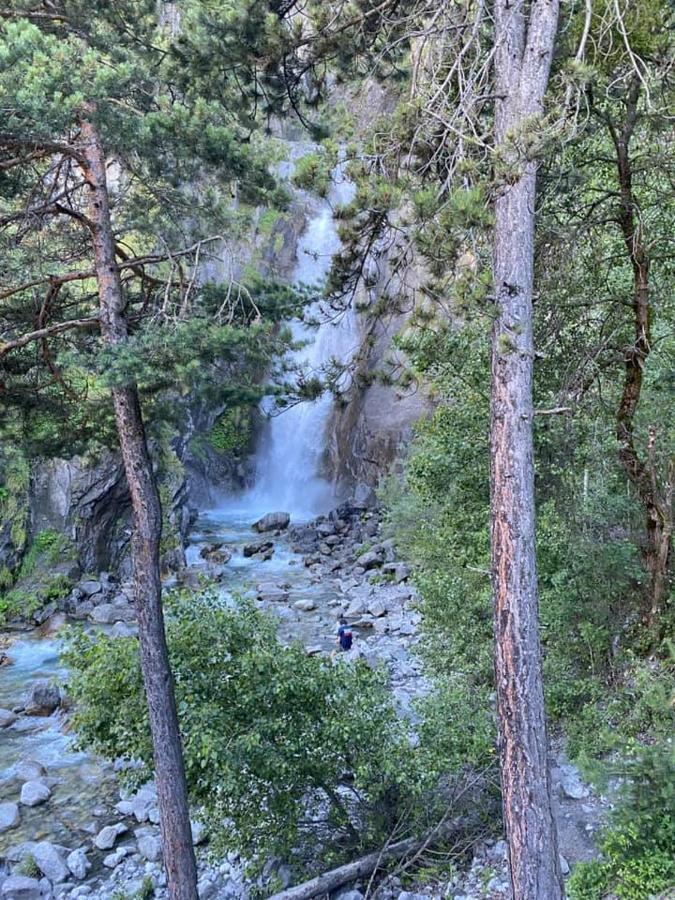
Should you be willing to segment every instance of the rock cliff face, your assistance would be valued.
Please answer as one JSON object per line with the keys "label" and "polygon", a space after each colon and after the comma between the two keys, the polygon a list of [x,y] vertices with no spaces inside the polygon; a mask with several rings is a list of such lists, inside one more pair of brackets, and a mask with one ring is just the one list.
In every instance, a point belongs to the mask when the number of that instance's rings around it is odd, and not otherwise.
{"label": "rock cliff face", "polygon": [[[35,535],[45,531],[55,531],[68,537],[74,546],[79,566],[83,574],[112,570],[124,577],[130,573],[129,547],[131,506],[121,459],[118,453],[106,452],[95,462],[79,457],[41,461],[35,465],[31,478],[30,501],[31,533]],[[186,475],[179,459],[171,454],[173,465],[159,465],[160,491],[164,507],[163,563],[168,569],[184,564],[183,545],[190,521]]]}
{"label": "rock cliff face", "polygon": [[35,465],[32,473],[30,498],[31,516],[31,530],[34,535],[44,531],[54,531],[65,534],[75,545],[82,572],[95,572],[119,567],[128,549],[130,501],[120,458],[117,454],[105,453],[94,465],[81,458],[44,460]]}
{"label": "rock cliff face", "polygon": [[403,270],[390,271],[390,249],[368,263],[370,268],[354,300],[360,312],[358,319],[360,346],[357,352],[350,386],[341,403],[336,405],[329,423],[327,438],[330,474],[347,488],[361,482],[374,486],[401,458],[410,441],[415,423],[432,411],[433,404],[424,387],[416,383],[408,384],[401,376],[406,372],[407,362],[403,353],[394,347],[394,338],[407,329],[411,313],[426,300],[419,289],[425,277],[413,258]]}
{"label": "rock cliff face", "polygon": [[[360,341],[350,387],[334,409],[327,431],[328,475],[341,483],[347,492],[357,483],[375,485],[401,458],[411,438],[414,424],[432,410],[432,402],[422,387],[404,387],[399,379],[406,366],[404,356],[393,347],[393,339],[406,328],[411,315],[417,306],[426,302],[419,289],[425,277],[418,262],[407,248],[404,254],[407,263],[400,265],[400,247],[391,244],[381,248],[375,247],[366,263],[364,277],[353,301],[359,310],[358,321]],[[353,114],[355,134],[370,135],[374,118],[391,114],[397,102],[393,93],[379,82],[367,78],[356,91],[338,98]]]}
{"label": "rock cliff face", "polygon": [[367,317],[361,317],[362,343],[353,384],[341,405],[335,407],[328,429],[329,470],[332,477],[347,487],[360,483],[376,485],[382,476],[391,470],[402,457],[411,439],[415,423],[428,414],[432,408],[431,401],[422,389],[404,388],[379,380],[382,373],[387,374],[404,362],[400,354],[393,349],[392,340],[406,324],[407,314],[399,313],[386,320],[369,321]]}

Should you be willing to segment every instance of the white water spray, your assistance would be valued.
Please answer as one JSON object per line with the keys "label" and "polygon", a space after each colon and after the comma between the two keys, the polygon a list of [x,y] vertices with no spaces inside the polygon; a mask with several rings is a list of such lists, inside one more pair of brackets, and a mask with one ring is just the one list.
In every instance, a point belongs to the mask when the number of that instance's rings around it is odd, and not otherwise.
{"label": "white water spray", "polygon": [[[295,519],[308,518],[327,511],[336,501],[335,486],[322,475],[326,443],[326,430],[333,403],[331,393],[325,392],[317,400],[300,402],[270,419],[256,454],[256,481],[248,498],[254,507],[265,511],[286,510]],[[334,206],[348,203],[353,197],[354,187],[344,176],[339,166],[333,175],[333,187],[327,201],[316,201],[306,228],[299,241],[293,279],[296,284],[320,286],[324,283],[334,256],[341,248],[333,213]],[[350,308],[334,321],[327,321],[318,301],[307,312],[321,322],[317,328],[309,328],[301,322],[291,323],[294,340],[307,342],[290,360],[317,374],[333,359],[345,364],[354,356],[358,343],[355,312]]]}

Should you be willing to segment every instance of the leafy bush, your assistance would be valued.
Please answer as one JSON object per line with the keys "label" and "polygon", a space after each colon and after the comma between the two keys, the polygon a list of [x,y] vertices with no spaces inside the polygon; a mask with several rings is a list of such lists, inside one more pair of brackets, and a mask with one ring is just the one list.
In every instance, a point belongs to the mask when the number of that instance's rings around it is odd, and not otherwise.
{"label": "leafy bush", "polygon": [[30,547],[23,560],[19,574],[19,578],[25,578],[33,574],[39,564],[46,569],[66,559],[74,559],[74,549],[69,539],[64,535],[52,530],[45,530],[36,534],[31,543]]}
{"label": "leafy bush", "polygon": [[211,430],[209,438],[213,448],[220,452],[225,453],[244,449],[249,443],[251,436],[251,413],[248,408],[240,407],[233,407],[222,414],[216,421]]}
{"label": "leafy bush", "polygon": [[[293,849],[303,850],[309,859],[321,856],[322,864],[358,849],[375,846],[391,831],[404,809],[410,818],[428,783],[404,725],[397,716],[382,673],[371,671],[366,665],[309,657],[301,645],[284,648],[276,638],[274,622],[246,603],[225,609],[212,594],[172,596],[167,605],[167,635],[174,674],[189,786],[193,801],[204,807],[219,847],[236,848],[257,864],[272,856],[288,856]],[[140,761],[144,767],[131,775],[138,780],[150,776],[152,753],[136,638],[93,637],[78,631],[72,636],[65,658],[71,672],[69,690],[75,701],[74,727],[80,744],[110,759],[119,757]]]}
{"label": "leafy bush", "polygon": [[623,800],[612,815],[610,825],[602,836],[600,847],[603,856],[601,860],[577,865],[568,884],[569,900],[602,900],[610,896],[625,900],[643,900],[675,887],[675,758],[672,739],[641,751],[625,773],[627,784]]}

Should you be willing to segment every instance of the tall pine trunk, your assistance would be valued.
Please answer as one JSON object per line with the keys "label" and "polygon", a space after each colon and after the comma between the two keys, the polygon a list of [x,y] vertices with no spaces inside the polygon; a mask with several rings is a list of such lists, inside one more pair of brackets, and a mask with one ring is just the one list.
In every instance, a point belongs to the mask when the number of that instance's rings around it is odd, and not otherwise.
{"label": "tall pine trunk", "polygon": [[[159,553],[162,519],[160,501],[148,449],[137,389],[133,385],[112,388],[116,424],[133,510],[132,546],[135,604],[138,620],[141,661],[150,721],[168,890],[171,900],[197,900],[197,875],[190,823],[185,773],[173,683],[167,648],[162,607]],[[81,124],[85,164],[84,173],[88,190],[88,214],[99,294],[101,331],[104,342],[111,346],[123,344],[128,338],[121,281],[116,263],[114,242],[109,209],[105,156],[99,134],[91,119],[84,119]]]}
{"label": "tall pine trunk", "polygon": [[563,895],[555,826],[551,806],[540,643],[535,545],[533,422],[533,293],[536,163],[519,157],[510,138],[519,132],[536,129],[546,90],[557,25],[558,0],[536,0],[531,4],[497,0],[495,7],[496,48],[495,71],[498,96],[495,129],[495,152],[516,173],[502,186],[496,203],[493,256],[496,310],[492,339],[491,433],[491,534],[495,643],[495,669],[499,728],[503,810],[514,900],[559,900]]}

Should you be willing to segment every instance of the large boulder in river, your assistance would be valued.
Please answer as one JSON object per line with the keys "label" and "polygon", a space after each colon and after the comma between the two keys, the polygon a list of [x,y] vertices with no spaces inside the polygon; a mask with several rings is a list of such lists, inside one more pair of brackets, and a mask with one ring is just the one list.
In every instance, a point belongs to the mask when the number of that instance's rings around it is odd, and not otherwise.
{"label": "large boulder in river", "polygon": [[16,720],[17,716],[11,710],[0,708],[0,728],[5,728],[11,726]]}
{"label": "large boulder in river", "polygon": [[34,846],[32,854],[36,864],[41,873],[53,883],[59,883],[65,881],[70,875],[63,853],[52,843],[45,841],[41,841]]}
{"label": "large boulder in river", "polygon": [[67,866],[71,874],[78,880],[82,880],[86,877],[87,873],[91,866],[84,849],[80,848],[72,851],[67,857],[66,862]]}
{"label": "large boulder in river", "polygon": [[221,544],[211,544],[202,548],[200,552],[200,556],[207,561],[217,565],[224,565],[228,563],[232,557],[232,551]]}
{"label": "large boulder in river", "polygon": [[252,529],[260,533],[286,529],[290,522],[290,513],[279,511],[267,514],[253,524]]}
{"label": "large boulder in river", "polygon": [[61,695],[58,687],[50,682],[45,680],[35,681],[28,693],[25,703],[25,711],[27,715],[38,716],[47,716],[52,714],[61,702]]}
{"label": "large boulder in river", "polygon": [[20,815],[18,805],[12,802],[4,802],[0,804],[0,834],[17,826],[20,821]]}
{"label": "large boulder in river", "polygon": [[1,891],[3,900],[41,900],[42,896],[42,891],[39,879],[21,875],[11,875],[2,882]]}
{"label": "large boulder in river", "polygon": [[243,556],[249,558],[255,556],[260,556],[266,559],[270,558],[274,551],[274,543],[271,541],[261,541],[244,545],[243,550]]}
{"label": "large boulder in river", "polygon": [[21,803],[26,806],[33,807],[43,804],[50,798],[51,792],[48,786],[41,781],[27,781],[22,787],[20,797]]}

